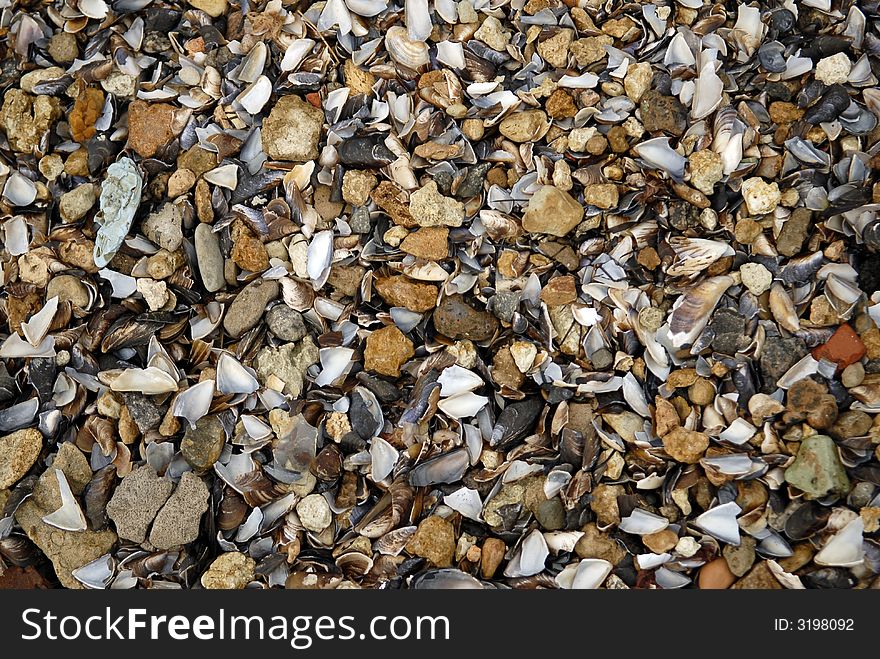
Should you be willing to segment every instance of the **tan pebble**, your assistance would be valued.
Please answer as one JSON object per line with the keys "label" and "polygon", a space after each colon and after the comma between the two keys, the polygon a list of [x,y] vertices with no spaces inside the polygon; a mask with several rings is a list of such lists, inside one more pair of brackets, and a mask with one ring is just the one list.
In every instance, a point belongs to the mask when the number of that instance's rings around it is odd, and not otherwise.
{"label": "tan pebble", "polygon": [[845,387],[850,388],[858,386],[862,383],[865,378],[865,369],[861,362],[857,362],[846,367],[841,375],[841,381]]}
{"label": "tan pebble", "polygon": [[703,566],[699,571],[698,580],[698,585],[700,589],[727,589],[735,582],[736,578],[730,570],[728,566],[727,561],[723,558],[718,558]]}
{"label": "tan pebble", "polygon": [[664,553],[675,547],[678,541],[678,537],[676,533],[669,529],[664,530],[643,536],[642,541],[653,553],[658,554]]}
{"label": "tan pebble", "polygon": [[172,174],[168,181],[167,193],[170,198],[175,198],[187,192],[195,185],[196,177],[194,173],[187,169],[179,169]]}
{"label": "tan pebble", "polygon": [[481,140],[485,131],[482,119],[469,118],[471,119],[465,119],[462,123],[462,131],[467,138],[473,141]]}
{"label": "tan pebble", "polygon": [[506,545],[501,539],[489,537],[485,540],[481,549],[481,564],[480,568],[483,579],[491,579],[494,575],[504,557],[506,550]]}

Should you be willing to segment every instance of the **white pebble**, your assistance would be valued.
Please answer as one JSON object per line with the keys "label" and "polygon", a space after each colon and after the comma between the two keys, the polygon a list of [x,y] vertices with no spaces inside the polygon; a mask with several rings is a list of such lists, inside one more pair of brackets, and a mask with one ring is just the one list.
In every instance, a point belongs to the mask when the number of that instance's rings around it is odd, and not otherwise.
{"label": "white pebble", "polygon": [[746,263],[741,266],[740,271],[742,282],[754,295],[758,296],[770,288],[772,283],[772,275],[766,267],[757,263]]}
{"label": "white pebble", "polygon": [[852,64],[848,57],[845,53],[841,52],[831,56],[824,58],[817,63],[816,67],[815,78],[827,85],[841,84],[846,82],[851,72]]}

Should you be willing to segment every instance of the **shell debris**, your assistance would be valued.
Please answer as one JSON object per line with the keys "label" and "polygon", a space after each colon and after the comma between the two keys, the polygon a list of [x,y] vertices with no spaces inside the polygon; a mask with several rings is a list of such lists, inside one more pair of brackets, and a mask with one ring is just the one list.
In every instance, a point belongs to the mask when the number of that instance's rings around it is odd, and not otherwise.
{"label": "shell debris", "polygon": [[880,588],[880,182],[879,14],[874,3],[527,0],[396,0],[119,2],[71,1],[8,6],[0,111],[0,500],[11,515],[0,523],[0,566],[28,564],[41,585],[71,588],[229,587],[246,588]]}

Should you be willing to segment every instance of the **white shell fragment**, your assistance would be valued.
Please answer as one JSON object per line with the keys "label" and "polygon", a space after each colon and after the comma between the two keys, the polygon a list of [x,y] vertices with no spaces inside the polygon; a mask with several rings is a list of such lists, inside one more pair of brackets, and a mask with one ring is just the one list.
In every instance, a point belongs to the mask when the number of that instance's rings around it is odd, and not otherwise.
{"label": "white shell fragment", "polygon": [[734,502],[729,502],[710,509],[696,518],[694,522],[696,526],[719,540],[735,546],[740,545],[740,530],[736,519],[742,509]]}
{"label": "white shell fragment", "polygon": [[451,508],[468,518],[477,521],[481,521],[481,512],[483,507],[483,503],[477,490],[464,487],[444,497],[444,503]]}
{"label": "white shell fragment", "polygon": [[557,583],[563,588],[576,590],[585,589],[595,589],[601,586],[614,567],[611,563],[602,559],[584,559],[575,564],[569,564],[556,578]]}
{"label": "white shell fragment", "polygon": [[504,575],[508,577],[525,577],[537,574],[544,569],[546,560],[549,555],[547,544],[542,534],[537,530],[533,530],[527,535],[504,571]]}
{"label": "white shell fragment", "polygon": [[126,369],[110,381],[110,387],[113,391],[124,392],[138,392],[144,394],[152,395],[173,392],[177,390],[177,381],[165,371],[153,366],[144,369],[132,368]]}
{"label": "white shell fragment", "polygon": [[649,535],[663,530],[669,525],[669,521],[665,518],[636,507],[629,516],[623,518],[619,524],[619,528],[626,533],[631,533],[637,535]]}
{"label": "white shell fragment", "polygon": [[54,472],[57,480],[61,501],[61,507],[55,511],[43,517],[43,522],[60,529],[68,531],[85,531],[87,527],[86,519],[78,503],[71,490],[64,472],[56,468]]}
{"label": "white shell fragment", "polygon": [[835,534],[815,557],[815,561],[818,565],[844,567],[854,567],[860,565],[864,559],[863,537],[864,523],[861,517],[856,517],[841,530]]}
{"label": "white shell fragment", "polygon": [[216,387],[219,392],[225,394],[251,394],[259,389],[259,383],[249,370],[233,357],[226,353],[221,353],[217,363],[217,374]]}
{"label": "white shell fragment", "polygon": [[176,416],[185,418],[194,429],[198,420],[207,414],[213,397],[215,384],[213,380],[206,380],[190,387],[176,397],[171,412]]}
{"label": "white shell fragment", "polygon": [[48,300],[41,310],[35,314],[26,322],[22,323],[22,332],[29,343],[36,348],[40,346],[46,335],[58,309],[58,297],[54,296]]}
{"label": "white shell fragment", "polygon": [[376,482],[385,480],[392,472],[398,460],[399,456],[398,451],[385,440],[379,437],[371,439],[370,452],[372,467],[371,471],[372,477]]}

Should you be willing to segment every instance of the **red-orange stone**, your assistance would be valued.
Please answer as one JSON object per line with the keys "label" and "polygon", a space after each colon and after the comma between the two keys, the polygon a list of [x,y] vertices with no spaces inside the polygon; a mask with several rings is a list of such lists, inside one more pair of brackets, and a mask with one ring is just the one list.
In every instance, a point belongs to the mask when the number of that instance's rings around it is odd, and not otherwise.
{"label": "red-orange stone", "polygon": [[866,347],[854,330],[848,324],[843,323],[826,343],[813,349],[812,354],[815,360],[819,360],[823,358],[838,365],[838,370],[841,370],[861,359],[866,354]]}

